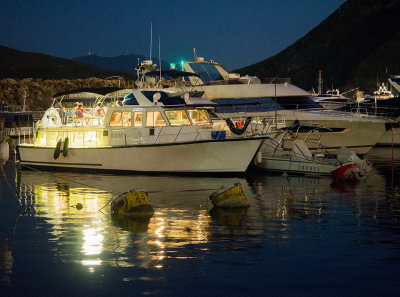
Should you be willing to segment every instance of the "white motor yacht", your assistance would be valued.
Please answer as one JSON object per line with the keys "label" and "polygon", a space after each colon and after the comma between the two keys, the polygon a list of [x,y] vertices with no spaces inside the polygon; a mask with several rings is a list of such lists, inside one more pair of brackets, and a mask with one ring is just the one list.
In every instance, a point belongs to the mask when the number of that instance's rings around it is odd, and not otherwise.
{"label": "white motor yacht", "polygon": [[[215,109],[224,119],[239,115],[246,116],[280,116],[285,118],[286,125],[290,126],[299,123],[305,128],[309,123],[311,129],[315,129],[315,125],[320,127],[320,139],[324,146],[332,153],[336,154],[339,147],[346,146],[358,154],[365,154],[373,147],[386,131],[385,123],[386,121],[377,117],[330,110],[325,110],[310,98],[309,93],[291,84],[289,79],[271,79],[262,84],[259,78],[252,76],[242,76],[234,73],[230,73],[220,64],[213,61],[206,61],[202,58],[198,58],[193,62],[187,62],[181,67],[184,71],[197,74],[197,76],[190,76],[179,86],[183,91],[203,93],[203,97],[221,105]],[[301,140],[307,137],[308,130],[300,131],[298,135]],[[318,145],[308,144],[311,151],[318,149]]]}
{"label": "white motor yacht", "polygon": [[340,93],[339,89],[331,89],[326,91],[326,93],[317,95],[318,96],[313,97],[313,100],[324,108],[334,110],[345,106],[351,103],[351,99],[346,97],[341,93]]}
{"label": "white motor yacht", "polygon": [[124,106],[110,105],[104,115],[98,112],[100,108],[86,109],[79,112],[56,105],[47,110],[41,121],[37,124],[33,139],[22,137],[17,146],[20,163],[26,166],[36,166],[120,171],[155,172],[190,173],[243,173],[247,168],[267,136],[263,135],[259,136],[238,135],[231,132],[227,125],[214,127],[209,115],[209,107],[199,107],[185,104],[184,98],[177,99],[171,106],[168,99],[164,100],[162,92],[156,92],[149,98],[138,90],[118,90],[105,96],[123,97],[125,102]]}
{"label": "white motor yacht", "polygon": [[374,91],[373,95],[367,95],[365,98],[365,100],[373,101],[376,100],[383,100],[390,99],[395,97],[390,90],[388,90],[387,86],[383,83],[379,86],[378,90]]}

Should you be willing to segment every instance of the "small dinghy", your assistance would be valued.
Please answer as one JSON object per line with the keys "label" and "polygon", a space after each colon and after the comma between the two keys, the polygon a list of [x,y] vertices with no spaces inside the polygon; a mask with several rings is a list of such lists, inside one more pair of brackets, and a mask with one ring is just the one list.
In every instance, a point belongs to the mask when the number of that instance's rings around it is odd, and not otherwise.
{"label": "small dinghy", "polygon": [[111,211],[113,215],[143,216],[153,215],[154,211],[149,201],[147,191],[143,189],[133,189],[128,192],[123,193],[118,196],[112,200],[111,205]]}
{"label": "small dinghy", "polygon": [[[270,139],[265,142],[261,152],[260,151],[254,161],[255,167],[264,170],[279,172],[299,174],[322,175],[331,175],[336,180],[354,181],[359,180],[359,174],[364,175],[371,169],[366,160],[362,160],[351,150],[346,147],[341,147],[336,157],[330,154],[320,142],[320,138],[314,139],[310,138],[310,141],[318,141],[320,150],[314,154],[310,151],[305,141],[296,137],[296,134],[290,134],[290,129],[280,134],[274,139]],[[285,142],[292,142],[291,149],[285,149]],[[292,139],[286,139],[286,135],[290,135]]]}
{"label": "small dinghy", "polygon": [[245,207],[249,207],[249,203],[241,187],[241,183],[236,183],[227,187],[223,187],[219,190],[210,195],[209,198],[212,202],[214,206],[218,207],[233,208]]}

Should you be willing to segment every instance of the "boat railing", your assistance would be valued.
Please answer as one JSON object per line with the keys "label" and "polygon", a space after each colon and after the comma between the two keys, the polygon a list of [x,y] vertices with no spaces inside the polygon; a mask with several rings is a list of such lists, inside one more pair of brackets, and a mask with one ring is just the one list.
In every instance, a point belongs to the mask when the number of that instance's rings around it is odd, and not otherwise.
{"label": "boat railing", "polygon": [[378,106],[380,107],[372,106],[368,107],[362,106],[364,107],[352,107],[348,109],[344,110],[362,117],[369,116],[384,118],[391,118],[395,116],[395,115],[399,113],[399,111],[397,108],[393,108],[388,106]]}
{"label": "boat railing", "polygon": [[0,130],[0,143],[2,143],[7,135],[7,132],[4,130]]}
{"label": "boat railing", "polygon": [[271,112],[276,110],[274,101],[272,102],[267,105],[267,103],[257,102],[252,103],[232,104],[223,105],[225,104],[219,104],[215,106],[217,114],[218,113],[242,113],[240,114],[263,112],[267,112],[265,111]]}
{"label": "boat railing", "polygon": [[104,115],[97,114],[97,109],[93,108],[86,108],[84,112],[77,111],[73,108],[56,108],[60,116],[63,125],[70,126],[87,126],[89,127],[102,126],[104,121]]}
{"label": "boat railing", "polygon": [[[209,129],[208,125],[203,124],[203,125],[185,126],[175,127],[180,129],[178,131],[174,130],[170,130],[171,127],[162,127],[159,131],[155,132],[155,137],[153,142],[149,137],[148,141],[150,141],[154,144],[173,143],[178,143],[184,141],[192,141],[203,140],[199,137],[204,133],[209,135],[208,139],[232,138],[228,127],[226,123],[222,124],[224,125],[220,125],[211,129]],[[145,140],[145,137],[141,137],[142,140]]]}
{"label": "boat railing", "polygon": [[104,144],[104,129],[100,127],[53,127],[50,129],[33,129],[33,133],[22,133],[18,135],[18,144],[34,144],[39,142],[42,146],[47,147],[55,147],[55,146],[59,140],[64,141],[67,137],[69,140],[69,147],[96,147]]}
{"label": "boat railing", "polygon": [[[246,134],[249,135],[261,135],[269,133],[274,133],[280,129],[286,127],[286,119],[284,115],[277,115],[275,116],[252,116],[251,121],[247,129]],[[231,120],[239,126],[245,122],[247,117],[239,115],[234,117],[230,117]]]}
{"label": "boat railing", "polygon": [[[194,141],[206,139],[229,139],[233,138],[257,136],[271,134],[286,126],[283,116],[279,118],[279,124],[277,125],[277,119],[270,117],[272,118],[253,119],[243,134],[239,135],[232,133],[226,121],[220,121],[210,126],[210,124],[206,124],[189,126],[180,126],[178,131],[176,130],[170,130],[171,127],[160,127],[161,129],[154,133],[154,142],[149,137],[148,141],[150,141],[154,144],[169,143],[176,143],[184,141]],[[243,127],[245,119],[239,117],[231,119],[238,129]],[[124,137],[126,139],[127,130],[123,131]],[[141,137],[141,140],[145,141],[145,137]]]}
{"label": "boat railing", "polygon": [[22,129],[17,129],[15,135],[16,135],[18,140],[18,144],[33,144],[34,130],[35,132],[34,127],[28,127],[30,128]]}

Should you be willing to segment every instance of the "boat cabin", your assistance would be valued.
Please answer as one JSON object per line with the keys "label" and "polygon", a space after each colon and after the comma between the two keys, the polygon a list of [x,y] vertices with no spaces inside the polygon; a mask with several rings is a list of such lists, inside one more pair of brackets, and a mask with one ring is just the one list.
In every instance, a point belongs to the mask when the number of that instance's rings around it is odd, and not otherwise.
{"label": "boat cabin", "polygon": [[59,139],[69,138],[69,147],[104,146],[122,146],[144,144],[154,144],[222,138],[226,137],[229,132],[215,129],[211,120],[210,107],[184,104],[185,98],[175,98],[171,100],[160,92],[156,92],[150,97],[151,92],[147,94],[138,90],[124,90],[124,105],[108,107],[104,113],[99,113],[99,106],[83,109],[82,114],[73,113],[65,108],[52,107],[48,109],[38,125],[39,129],[34,143],[44,146],[55,146]]}

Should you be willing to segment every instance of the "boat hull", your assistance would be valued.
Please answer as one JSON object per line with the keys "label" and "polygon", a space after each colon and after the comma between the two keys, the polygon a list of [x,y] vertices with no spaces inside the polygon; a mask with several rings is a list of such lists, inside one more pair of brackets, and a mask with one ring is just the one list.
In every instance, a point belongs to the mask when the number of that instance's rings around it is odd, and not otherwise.
{"label": "boat hull", "polygon": [[267,158],[269,159],[264,159],[260,162],[254,162],[254,166],[260,169],[269,171],[282,172],[294,173],[299,174],[304,174],[319,175],[321,174],[326,175],[330,175],[333,170],[338,166],[334,164],[322,163],[304,160],[293,160],[282,158]]}
{"label": "boat hull", "polygon": [[378,140],[377,146],[392,146],[392,145],[396,146],[400,146],[400,128],[395,128],[388,130],[382,137],[379,141]]}
{"label": "boat hull", "polygon": [[54,148],[35,147],[31,145],[17,145],[21,165],[53,167],[125,171],[148,172],[204,173],[241,173],[245,172],[250,163],[264,141],[265,137],[251,138],[229,139],[195,142],[167,144],[163,145],[146,145],[118,147],[76,148],[70,147],[66,158],[61,154],[59,158],[54,159]]}
{"label": "boat hull", "polygon": [[[315,133],[315,131],[313,136],[306,132],[302,133],[297,133],[297,138],[306,141],[308,148],[313,152],[320,150],[322,144],[325,149],[332,154],[336,154],[341,147],[346,146],[357,154],[363,155],[372,149],[386,132],[385,122],[381,121],[351,121],[320,120],[312,122],[320,125],[323,127],[329,127],[328,129]],[[287,122],[288,126],[295,124],[289,120]],[[287,146],[291,146],[291,141],[289,141]]]}
{"label": "boat hull", "polygon": [[[386,120],[374,117],[355,116],[349,113],[323,110],[309,110],[305,111],[297,110],[277,110],[276,116],[284,117],[287,127],[292,127],[298,125],[304,127],[309,126],[309,130],[299,130],[293,129],[297,139],[301,139],[305,141],[310,151],[315,152],[320,151],[322,145],[330,154],[336,154],[341,147],[346,146],[357,154],[363,155],[372,149],[386,132]],[[276,114],[273,112],[255,112],[253,113],[245,113],[246,116],[254,116],[261,117],[265,116],[272,117]],[[230,118],[235,117],[235,113],[223,113],[219,115],[224,118]],[[290,150],[292,146],[292,141],[287,141],[284,146],[286,150]]]}

